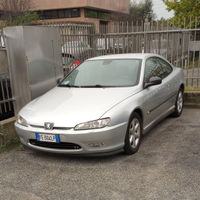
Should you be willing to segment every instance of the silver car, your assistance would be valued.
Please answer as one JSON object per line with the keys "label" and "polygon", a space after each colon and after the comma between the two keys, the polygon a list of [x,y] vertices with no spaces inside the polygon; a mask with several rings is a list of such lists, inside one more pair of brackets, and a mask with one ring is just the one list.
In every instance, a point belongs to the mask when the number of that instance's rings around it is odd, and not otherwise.
{"label": "silver car", "polygon": [[123,149],[126,154],[133,154],[138,151],[141,142],[142,136],[148,132],[153,126],[164,118],[171,114],[176,117],[180,116],[183,108],[184,76],[182,70],[173,66],[161,56],[154,54],[119,54],[115,55],[102,56],[89,59],[75,69],[61,81],[59,85],[40,97],[34,100],[22,108],[15,123],[15,127],[22,143],[34,149],[49,152],[71,154],[99,154],[117,152]]}

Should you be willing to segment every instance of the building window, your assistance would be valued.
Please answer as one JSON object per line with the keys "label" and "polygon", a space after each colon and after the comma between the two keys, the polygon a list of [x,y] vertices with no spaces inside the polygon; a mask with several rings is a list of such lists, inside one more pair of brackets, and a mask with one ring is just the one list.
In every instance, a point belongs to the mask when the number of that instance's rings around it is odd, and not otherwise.
{"label": "building window", "polygon": [[94,18],[98,18],[98,12],[94,10],[86,9],[85,10],[85,17]]}
{"label": "building window", "polygon": [[80,9],[72,9],[72,17],[80,17]]}
{"label": "building window", "polygon": [[51,13],[52,18],[54,19],[58,18],[57,10],[52,10]]}
{"label": "building window", "polygon": [[72,14],[71,15],[72,11],[70,10],[65,10],[65,17],[67,18],[71,18]]}
{"label": "building window", "polygon": [[44,11],[44,18],[46,19],[50,19],[51,17],[51,11]]}
{"label": "building window", "polygon": [[99,18],[102,19],[106,19],[106,17],[107,13],[103,12],[99,12]]}
{"label": "building window", "polygon": [[64,18],[79,17],[80,17],[80,9],[78,8],[74,9],[70,9],[62,10],[51,10],[40,12],[42,11],[38,11],[38,13],[40,17],[40,19],[49,19]]}
{"label": "building window", "polygon": [[64,10],[58,10],[58,17],[60,18],[64,18],[65,17],[65,13]]}
{"label": "building window", "polygon": [[89,9],[85,9],[85,17],[94,18],[105,19],[109,19],[110,17],[110,13],[105,12],[96,10]]}

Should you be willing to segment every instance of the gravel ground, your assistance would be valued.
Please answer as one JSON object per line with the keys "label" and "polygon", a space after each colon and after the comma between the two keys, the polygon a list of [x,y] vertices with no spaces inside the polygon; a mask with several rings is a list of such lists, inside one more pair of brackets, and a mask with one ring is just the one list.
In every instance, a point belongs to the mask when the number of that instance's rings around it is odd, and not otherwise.
{"label": "gravel ground", "polygon": [[189,199],[187,200],[199,199],[200,195],[200,110],[196,109],[184,109],[183,115],[179,118],[167,118],[160,123],[146,135],[143,139],[140,149],[135,155],[127,156],[122,153],[116,155],[104,157],[71,157],[64,155],[50,154],[28,150],[24,151],[12,151],[8,153],[0,155],[0,199],[5,200],[51,200],[72,200],[76,199],[78,200],[93,199],[110,200],[159,199],[180,200]]}

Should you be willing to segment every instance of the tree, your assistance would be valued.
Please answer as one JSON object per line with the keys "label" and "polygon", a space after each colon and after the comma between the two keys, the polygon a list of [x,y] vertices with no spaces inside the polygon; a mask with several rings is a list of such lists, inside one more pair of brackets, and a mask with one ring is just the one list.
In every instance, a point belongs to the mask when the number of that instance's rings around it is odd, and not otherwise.
{"label": "tree", "polygon": [[39,14],[38,16],[37,12],[31,11],[29,10],[33,9],[33,0],[0,0],[0,7],[1,17],[3,20],[2,24],[0,25],[3,27],[8,26],[12,26],[24,24],[28,24],[32,22],[37,22],[35,21],[39,20]]}
{"label": "tree", "polygon": [[[175,26],[185,27],[184,26],[184,19],[186,19],[186,27],[189,28],[190,26],[190,17],[191,19],[191,28],[195,27],[195,18],[200,16],[200,0],[163,0],[163,1],[167,7],[167,10],[170,11],[174,11],[174,15],[175,15],[170,21],[171,25],[173,22]],[[197,19],[197,25],[199,25],[200,23],[199,19],[198,21]]]}
{"label": "tree", "polygon": [[[143,20],[148,19],[149,21],[153,21],[151,20],[155,19],[156,15],[153,10],[153,4],[152,0],[144,0],[137,4],[135,0],[132,2],[130,2],[130,14],[116,13],[112,13],[111,15],[111,19],[117,21],[145,21]],[[123,10],[120,11],[123,12]]]}

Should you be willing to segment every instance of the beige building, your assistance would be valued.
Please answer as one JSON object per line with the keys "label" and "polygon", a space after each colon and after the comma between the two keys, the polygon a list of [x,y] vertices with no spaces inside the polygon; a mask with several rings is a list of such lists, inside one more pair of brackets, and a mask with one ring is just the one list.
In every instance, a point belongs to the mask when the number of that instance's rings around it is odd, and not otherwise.
{"label": "beige building", "polygon": [[99,26],[100,25],[106,25],[110,23],[110,14],[113,12],[125,13],[129,14],[130,0],[55,0],[57,1],[51,0],[34,0],[35,3],[34,10],[41,10],[40,16],[41,20],[45,22],[54,21],[74,21],[89,22],[93,22],[95,23],[98,28]]}

